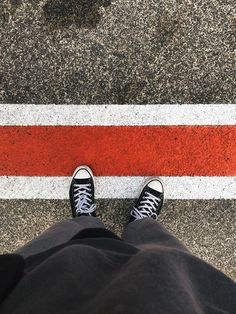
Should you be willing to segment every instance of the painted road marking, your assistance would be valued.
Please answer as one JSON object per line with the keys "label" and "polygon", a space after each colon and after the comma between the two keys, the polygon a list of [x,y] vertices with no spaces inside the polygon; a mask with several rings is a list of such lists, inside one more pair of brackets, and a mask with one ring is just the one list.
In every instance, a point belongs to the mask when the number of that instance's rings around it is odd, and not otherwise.
{"label": "painted road marking", "polygon": [[173,199],[207,199],[236,198],[236,105],[93,105],[85,106],[61,105],[2,105],[0,112],[0,198],[7,199],[28,199],[32,198],[53,199],[67,199],[70,176],[79,164],[89,164],[97,177],[97,198],[135,198],[147,176],[161,176],[165,182],[166,198]]}
{"label": "painted road marking", "polygon": [[236,105],[221,104],[217,105],[127,105],[29,105],[1,104],[0,111],[0,125],[113,125],[201,125],[236,125]]}
{"label": "painted road marking", "polygon": [[112,126],[41,126],[0,126],[0,176],[70,176],[76,166],[80,164],[90,165],[97,176],[218,176],[236,176],[236,126]]}
{"label": "painted road marking", "polygon": [[[165,189],[165,199],[231,199],[236,198],[236,177],[161,177],[164,183]],[[14,176],[10,177],[0,176],[0,199],[68,199],[69,195],[69,187],[71,179],[70,177],[30,177]],[[95,177],[96,188],[95,195],[98,199],[109,198],[109,199],[116,198],[120,199],[129,198],[136,198],[140,192],[140,190],[147,179],[147,177],[119,177],[114,176],[110,177]]]}

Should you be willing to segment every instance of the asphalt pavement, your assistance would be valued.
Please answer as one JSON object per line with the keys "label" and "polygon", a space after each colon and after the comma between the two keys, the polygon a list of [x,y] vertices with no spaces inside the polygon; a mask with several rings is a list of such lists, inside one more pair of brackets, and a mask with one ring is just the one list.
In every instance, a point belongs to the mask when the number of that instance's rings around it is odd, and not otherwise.
{"label": "asphalt pavement", "polygon": [[148,103],[235,103],[235,86],[234,59],[235,37],[234,12],[235,4],[234,0],[138,0],[134,1],[88,0],[39,0],[3,0],[0,4],[0,56],[0,103],[35,103],[39,104],[56,103],[94,104],[131,103],[141,104]]}

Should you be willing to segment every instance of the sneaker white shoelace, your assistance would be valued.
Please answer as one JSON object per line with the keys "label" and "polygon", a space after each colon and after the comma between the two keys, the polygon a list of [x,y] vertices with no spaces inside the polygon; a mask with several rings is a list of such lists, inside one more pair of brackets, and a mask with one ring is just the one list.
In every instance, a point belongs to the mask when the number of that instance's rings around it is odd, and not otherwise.
{"label": "sneaker white shoelace", "polygon": [[78,214],[84,213],[89,214],[95,211],[96,207],[96,205],[94,204],[90,204],[92,203],[91,184],[74,184],[74,198],[75,202],[76,212]]}
{"label": "sneaker white shoelace", "polygon": [[140,219],[144,218],[151,217],[157,220],[158,219],[158,215],[155,213],[156,209],[156,205],[157,207],[161,201],[161,199],[150,193],[146,191],[143,197],[142,201],[140,201],[140,205],[136,208],[136,207],[131,211],[131,215],[136,219]]}

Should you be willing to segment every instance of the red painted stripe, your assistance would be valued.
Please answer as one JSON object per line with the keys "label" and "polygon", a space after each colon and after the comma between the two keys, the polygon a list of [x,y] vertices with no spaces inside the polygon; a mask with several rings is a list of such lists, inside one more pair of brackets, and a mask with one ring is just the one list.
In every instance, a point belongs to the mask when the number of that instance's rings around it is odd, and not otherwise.
{"label": "red painted stripe", "polygon": [[87,164],[92,166],[96,175],[111,176],[126,176],[147,175],[178,176],[182,175],[195,176],[236,176],[236,126],[111,126],[2,126],[0,130],[0,175],[45,176],[67,176],[71,175],[75,167],[80,164]]}

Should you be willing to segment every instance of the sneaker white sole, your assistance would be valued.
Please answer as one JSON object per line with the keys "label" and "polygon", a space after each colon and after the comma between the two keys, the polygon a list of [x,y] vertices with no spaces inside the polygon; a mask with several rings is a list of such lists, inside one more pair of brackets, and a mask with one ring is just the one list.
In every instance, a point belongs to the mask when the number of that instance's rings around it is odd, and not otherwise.
{"label": "sneaker white sole", "polygon": [[73,179],[75,175],[79,170],[84,169],[88,171],[94,181],[94,176],[92,171],[91,168],[85,165],[80,165],[82,166],[77,167],[73,173],[72,175],[72,179]]}

